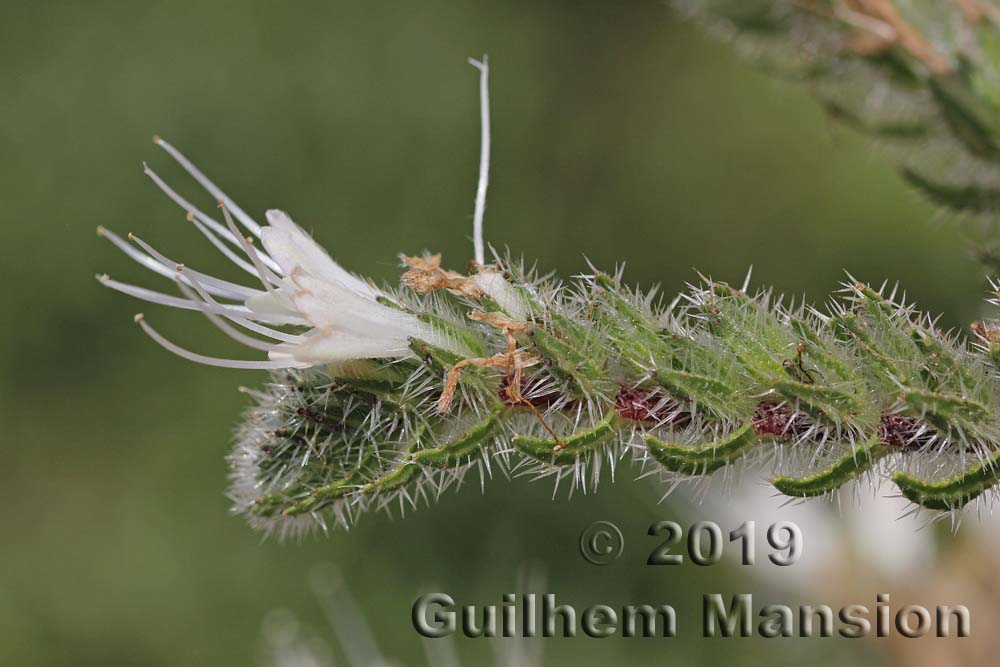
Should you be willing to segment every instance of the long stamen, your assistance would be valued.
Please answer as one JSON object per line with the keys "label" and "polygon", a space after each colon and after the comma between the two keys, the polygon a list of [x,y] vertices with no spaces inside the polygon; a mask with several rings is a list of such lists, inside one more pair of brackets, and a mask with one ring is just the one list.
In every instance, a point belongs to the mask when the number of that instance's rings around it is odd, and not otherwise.
{"label": "long stamen", "polygon": [[206,214],[174,190],[145,163],[143,163],[144,174],[148,176],[158,188],[180,207],[212,228],[222,237],[235,246],[239,246],[238,237],[231,234],[224,225]]}
{"label": "long stamen", "polygon": [[[249,330],[275,340],[298,345],[303,339],[302,335],[291,334],[265,326],[246,318],[240,317],[227,312],[218,312],[219,315]],[[224,309],[224,305],[220,304],[204,291],[194,276],[188,275],[192,285],[209,305]],[[191,271],[182,265],[178,265],[179,270],[183,273]]]}
{"label": "long stamen", "polygon": [[200,364],[212,366],[239,369],[277,369],[299,367],[304,367],[307,365],[289,360],[235,360],[219,358],[203,355],[190,351],[177,345],[160,334],[150,325],[145,320],[141,313],[135,316],[134,320],[143,330],[147,335],[164,348],[178,356]]}
{"label": "long stamen", "polygon": [[146,268],[158,274],[168,278],[172,277],[172,272],[166,267],[152,257],[141,252],[130,245],[123,239],[113,232],[102,226],[97,226],[97,235],[108,240],[128,256],[135,261]]}
{"label": "long stamen", "polygon": [[474,213],[474,232],[473,236],[475,261],[480,265],[485,264],[483,234],[483,222],[487,189],[489,180],[490,140],[490,124],[488,78],[489,73],[488,58],[485,53],[481,62],[470,58],[468,62],[480,71],[481,133],[481,151],[479,173]]}
{"label": "long stamen", "polygon": [[206,176],[178,150],[157,135],[154,139],[154,143],[162,148],[172,157],[206,190],[217,200],[222,200],[248,230],[259,239],[261,235],[261,227]]}
{"label": "long stamen", "polygon": [[[239,236],[240,244],[257,271],[259,279],[263,285],[271,295],[277,298],[277,294],[271,281],[273,281],[280,284],[280,279],[272,274],[261,262],[257,255],[256,250],[245,237]],[[235,235],[239,233],[224,201],[220,200],[219,205],[223,213],[225,221],[231,232]]]}
{"label": "long stamen", "polygon": [[[301,342],[303,338],[301,335],[291,334],[275,329],[261,325],[251,320],[233,315],[224,313],[218,313],[223,317],[249,330],[267,337],[289,343],[296,344]],[[225,307],[217,302],[208,294],[205,291],[194,276],[188,275],[192,285],[209,305],[216,307]],[[180,264],[179,269],[183,272],[189,272],[190,270]]]}
{"label": "long stamen", "polygon": [[302,344],[303,336],[299,335],[291,334],[266,326],[254,321],[227,313],[218,313],[222,316],[246,329],[267,337],[280,341],[294,345]]}
{"label": "long stamen", "polygon": [[253,266],[243,258],[238,255],[227,246],[208,228],[192,213],[188,211],[187,216],[187,220],[193,224],[209,241],[215,247],[228,259],[250,275],[256,277],[257,273]]}
{"label": "long stamen", "polygon": [[[246,335],[232,327],[221,317],[205,309],[204,314],[209,321],[224,333],[238,342],[252,348],[267,352],[277,349],[276,345],[267,343]],[[177,277],[177,283],[179,288],[185,296],[192,300],[196,300],[199,295],[207,304],[212,305],[217,304],[211,297],[188,272],[187,268],[182,265],[178,265],[178,271],[182,274]],[[181,275],[187,278],[194,287],[194,291],[180,280]]]}
{"label": "long stamen", "polygon": [[[208,290],[223,298],[230,298],[243,301],[250,297],[261,294],[260,290],[253,289],[242,285],[214,277],[188,268],[189,273],[199,278]],[[175,266],[179,263],[165,256],[133,233],[129,233],[128,239],[137,244],[164,267]],[[168,277],[175,278],[175,272],[168,272]]]}
{"label": "long stamen", "polygon": [[[138,299],[158,304],[180,309],[204,312],[204,305],[190,300],[122,282],[111,279],[107,274],[97,276],[98,280],[105,286]],[[241,306],[229,306],[233,308],[243,308],[243,315],[250,315],[251,311]]]}
{"label": "long stamen", "polygon": [[[157,304],[181,309],[204,312],[210,307],[205,304],[193,302],[186,299],[125,283],[111,279],[107,274],[97,276],[98,280],[105,286],[138,299]],[[280,325],[285,324],[301,326],[305,326],[306,322],[299,317],[257,313],[244,306],[238,305],[227,305],[211,309],[214,313],[225,316],[252,318],[256,320]]]}
{"label": "long stamen", "polygon": [[[148,166],[143,163],[144,172],[164,194],[190,215],[212,230],[219,236],[234,246],[240,246],[239,239],[243,236],[239,233],[234,234],[221,223],[206,214],[180,195],[172,188]],[[282,274],[280,266],[264,253],[258,253],[261,260],[277,273]]]}

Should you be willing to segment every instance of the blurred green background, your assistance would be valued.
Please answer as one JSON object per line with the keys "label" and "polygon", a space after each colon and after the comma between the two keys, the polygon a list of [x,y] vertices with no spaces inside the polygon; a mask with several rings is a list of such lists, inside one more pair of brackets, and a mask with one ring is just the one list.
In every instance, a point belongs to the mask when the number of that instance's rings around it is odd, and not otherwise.
{"label": "blurred green background", "polygon": [[[410,665],[423,664],[421,644],[410,627],[410,604],[428,585],[454,594],[463,603],[496,603],[526,560],[543,564],[551,591],[576,604],[672,601],[684,615],[678,640],[548,641],[546,665],[665,664],[875,664],[887,659],[877,645],[836,640],[702,641],[696,622],[702,591],[749,592],[763,586],[750,570],[722,566],[671,571],[641,566],[643,546],[610,568],[589,567],[576,553],[577,534],[594,518],[617,521],[629,540],[643,538],[649,522],[672,515],[677,504],[656,506],[657,491],[625,474],[598,495],[551,501],[549,483],[495,482],[482,494],[476,482],[401,521],[371,514],[350,532],[293,543],[265,542],[228,511],[226,465],[231,430],[247,400],[235,387],[263,381],[263,374],[204,368],[176,359],[143,337],[130,320],[141,309],[173,338],[207,353],[243,354],[197,316],[150,307],[99,287],[95,273],[169,290],[94,234],[96,225],[137,234],[196,268],[238,278],[140,171],[144,160],[203,207],[212,204],[149,139],[157,132],[181,148],[253,215],[273,206],[286,209],[350,270],[395,282],[397,252],[442,251],[452,267],[466,262],[479,147],[477,74],[465,58],[490,53],[494,146],[486,230],[488,240],[568,276],[585,268],[585,257],[603,268],[627,261],[627,280],[674,293],[700,271],[735,282],[754,264],[754,282],[821,303],[848,271],[868,281],[900,280],[910,297],[954,327],[976,317],[984,285],[952,224],[934,224],[933,215],[856,136],[829,123],[802,89],[769,78],[657,2],[455,3],[4,2],[0,24],[0,174],[5,322],[0,331],[0,408],[5,458],[0,470],[0,665],[249,665],[260,659],[260,621],[271,608],[287,607],[320,633],[329,631],[304,580],[315,562],[337,562],[386,653]],[[458,643],[466,664],[491,664],[488,645],[468,640]]]}

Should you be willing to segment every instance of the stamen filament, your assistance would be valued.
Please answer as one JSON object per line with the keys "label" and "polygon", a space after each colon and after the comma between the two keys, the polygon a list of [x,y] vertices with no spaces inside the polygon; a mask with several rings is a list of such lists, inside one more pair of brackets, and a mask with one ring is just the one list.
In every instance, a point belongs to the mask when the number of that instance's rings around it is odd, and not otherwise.
{"label": "stamen filament", "polygon": [[[204,314],[208,320],[225,334],[238,342],[251,348],[267,352],[277,349],[276,345],[267,343],[246,335],[226,323],[224,319],[208,310],[204,310]],[[186,276],[194,287],[194,291],[178,278],[177,283],[179,288],[185,296],[194,301],[198,295],[209,305],[215,304],[210,295],[190,276],[186,275],[187,269],[183,267],[179,267],[180,272]]]}
{"label": "stamen filament", "polygon": [[214,246],[228,259],[249,274],[256,277],[257,273],[253,266],[243,258],[238,255],[227,246],[208,228],[194,215],[189,212],[187,218],[209,241]]}
{"label": "stamen filament", "polygon": [[[144,163],[144,172],[168,197],[189,214],[210,228],[221,237],[234,246],[239,246],[242,235],[238,233],[234,235],[221,223],[206,214],[185,199],[174,190],[148,166]],[[279,264],[264,253],[259,253],[260,259],[277,273],[282,274]]]}
{"label": "stamen filament", "polygon": [[[97,276],[98,280],[105,286],[138,299],[180,309],[204,312],[210,307],[205,304],[193,302],[189,300],[114,280],[105,274]],[[302,326],[307,325],[301,318],[294,316],[285,316],[278,314],[262,314],[254,312],[245,306],[237,305],[227,305],[211,309],[218,315],[253,318],[255,320],[280,325],[284,324]]]}
{"label": "stamen filament", "polygon": [[276,284],[280,284],[280,279],[272,273],[263,265],[258,256],[255,248],[251,245],[247,239],[239,235],[239,233],[224,201],[220,201],[219,204],[227,225],[232,233],[238,237],[242,248],[253,264],[255,269],[262,284],[271,295],[277,299],[280,299],[272,283],[272,279]]}
{"label": "stamen filament", "polygon": [[232,360],[203,355],[193,352],[181,347],[164,337],[145,321],[144,317],[141,313],[136,315],[134,319],[148,336],[164,348],[178,356],[200,364],[212,366],[239,369],[277,369],[303,367],[307,365],[290,360]]}
{"label": "stamen filament", "polygon": [[220,189],[199,169],[179,151],[166,141],[158,136],[154,138],[154,143],[162,148],[172,157],[206,190],[212,195],[214,199],[223,201],[228,209],[233,211],[237,219],[257,238],[261,238],[261,227]]}
{"label": "stamen filament", "polygon": [[[228,298],[243,301],[252,296],[262,294],[259,290],[211,276],[188,268],[189,273],[199,278],[208,290],[223,298]],[[131,232],[127,238],[137,244],[164,267],[177,266],[177,262],[163,255],[150,245]],[[168,269],[168,276],[174,279],[176,274]]]}
{"label": "stamen filament", "polygon": [[[251,320],[223,312],[218,312],[219,315],[249,330],[273,339],[293,344],[300,344],[304,338],[300,335],[290,334],[257,323]],[[187,275],[188,279],[199,294],[209,305],[217,307],[220,311],[224,310],[224,305],[219,303],[212,298],[192,275]],[[190,273],[190,269],[180,264],[178,268],[184,274]]]}
{"label": "stamen filament", "polygon": [[123,239],[113,232],[102,226],[97,226],[97,235],[108,240],[128,256],[135,261],[144,267],[160,275],[171,278],[173,273],[165,266],[152,257],[141,252],[129,244]]}

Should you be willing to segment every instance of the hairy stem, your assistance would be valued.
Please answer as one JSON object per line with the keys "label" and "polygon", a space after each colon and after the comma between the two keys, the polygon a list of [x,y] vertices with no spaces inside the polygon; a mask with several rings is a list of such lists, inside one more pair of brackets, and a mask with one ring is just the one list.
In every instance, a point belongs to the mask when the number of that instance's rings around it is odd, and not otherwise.
{"label": "hairy stem", "polygon": [[[468,342],[467,348],[494,360],[510,354],[510,363],[464,364],[450,409],[440,413],[437,403],[449,371],[462,361],[476,361],[413,339],[411,357],[279,373],[248,412],[232,459],[235,507],[261,529],[285,534],[332,522],[345,525],[369,508],[404,508],[433,500],[475,468],[484,479],[497,472],[538,476],[596,488],[606,468],[627,460],[641,469],[656,469],[664,483],[708,477],[727,469],[764,471],[779,492],[799,499],[830,494],[849,482],[891,476],[903,495],[926,510],[950,512],[983,495],[1000,481],[997,462],[1000,433],[1000,387],[993,361],[997,344],[980,337],[973,346],[936,330],[931,320],[888,294],[852,280],[824,312],[783,302],[768,291],[752,294],[709,280],[667,308],[623,287],[618,277],[597,273],[568,285],[538,278],[507,265],[505,284],[519,302],[501,311],[493,299],[435,292],[422,297],[406,289],[387,297],[397,307],[434,323],[439,336]],[[535,360],[515,375],[516,358]],[[510,310],[525,315],[514,326]]]}

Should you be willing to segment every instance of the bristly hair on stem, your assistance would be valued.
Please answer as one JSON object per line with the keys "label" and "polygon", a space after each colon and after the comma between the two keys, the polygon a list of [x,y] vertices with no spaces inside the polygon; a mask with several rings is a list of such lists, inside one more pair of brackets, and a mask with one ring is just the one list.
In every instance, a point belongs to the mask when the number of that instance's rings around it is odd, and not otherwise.
{"label": "bristly hair on stem", "polygon": [[139,299],[202,313],[220,330],[267,359],[224,360],[192,352],[159,334],[141,315],[135,319],[152,339],[178,356],[209,365],[272,370],[263,388],[243,388],[253,402],[240,423],[230,460],[233,509],[263,533],[284,536],[349,525],[370,509],[402,511],[432,502],[471,472],[483,483],[495,476],[527,475],[572,490],[594,490],[623,463],[671,488],[686,480],[730,479],[740,472],[762,474],[790,500],[835,496],[845,488],[877,485],[887,478],[916,511],[956,519],[964,506],[996,498],[1000,476],[1000,327],[986,322],[975,329],[972,341],[947,333],[887,285],[875,288],[850,276],[823,309],[789,301],[767,289],[751,290],[749,274],[740,288],[704,276],[669,303],[625,285],[620,271],[589,270],[567,283],[527,268],[517,257],[495,255],[488,265],[480,255],[489,163],[488,68],[481,61],[482,148],[474,218],[475,261],[468,273],[443,268],[441,256],[405,257],[400,286],[378,286],[343,269],[282,211],[267,211],[267,225],[258,224],[171,144],[154,140],[216,200],[222,222],[191,204],[146,167],[149,177],[224,256],[252,277],[254,287],[223,280],[175,262],[132,234],[126,240],[101,227],[98,232],[133,260],[177,284],[181,298],[100,276],[101,284]]}

